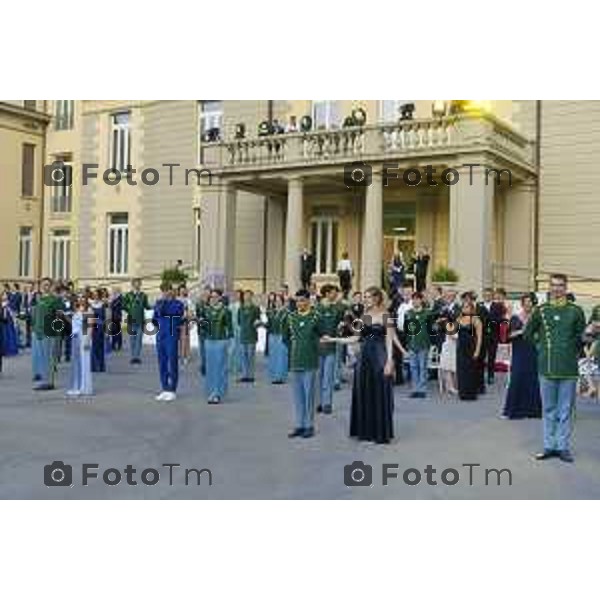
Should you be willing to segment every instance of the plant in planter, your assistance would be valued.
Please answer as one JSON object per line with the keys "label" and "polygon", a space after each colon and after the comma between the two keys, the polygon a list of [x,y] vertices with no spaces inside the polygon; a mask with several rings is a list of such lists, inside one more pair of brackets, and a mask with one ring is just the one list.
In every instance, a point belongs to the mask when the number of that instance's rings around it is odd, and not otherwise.
{"label": "plant in planter", "polygon": [[433,282],[439,285],[454,285],[459,281],[459,277],[457,273],[452,269],[446,266],[440,266],[435,271],[432,276],[432,282]]}
{"label": "plant in planter", "polygon": [[162,283],[171,284],[175,289],[180,285],[185,285],[188,278],[188,274],[176,268],[167,268],[162,271],[161,278]]}

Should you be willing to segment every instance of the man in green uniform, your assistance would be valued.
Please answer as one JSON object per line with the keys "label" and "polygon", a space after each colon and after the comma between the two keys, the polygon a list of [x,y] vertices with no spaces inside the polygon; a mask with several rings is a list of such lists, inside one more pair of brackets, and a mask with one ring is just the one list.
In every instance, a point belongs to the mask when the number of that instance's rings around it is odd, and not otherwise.
{"label": "man in green uniform", "polygon": [[290,364],[295,411],[295,428],[288,437],[298,437],[309,438],[314,435],[314,403],[316,376],[319,365],[319,348],[321,332],[318,313],[310,306],[310,293],[303,288],[296,293],[296,311],[289,313],[282,327],[282,335],[289,348]]}
{"label": "man in green uniform", "polygon": [[549,301],[535,309],[524,330],[524,338],[536,344],[538,355],[538,368],[543,408],[544,430],[544,450],[534,456],[540,461],[556,456],[565,462],[572,462],[571,441],[578,374],[578,360],[582,345],[582,338],[586,325],[584,312],[579,306],[567,299],[567,276],[560,274],[555,274],[550,277]]}
{"label": "man in green uniform", "polygon": [[49,390],[54,389],[55,357],[55,351],[56,342],[62,334],[65,324],[59,317],[64,309],[64,305],[58,296],[52,292],[52,282],[48,277],[41,281],[41,292],[32,310],[32,366],[34,379],[37,383],[33,390]]}
{"label": "man in green uniform", "polygon": [[132,280],[132,290],[126,294],[123,300],[123,307],[127,313],[127,331],[129,336],[131,353],[130,364],[141,364],[141,359],[145,313],[150,307],[147,295],[141,290],[142,280],[138,278]]}
{"label": "man in green uniform", "polygon": [[409,357],[413,391],[410,398],[426,398],[428,375],[428,360],[431,343],[430,333],[433,316],[432,311],[424,306],[424,297],[422,292],[413,292],[412,297],[412,308],[407,311],[404,322],[404,329]]}
{"label": "man in green uniform", "polygon": [[[335,380],[337,355],[335,342],[328,342],[320,345],[319,354],[319,376],[320,402],[316,410],[325,414],[332,414],[332,402]],[[336,338],[339,334],[338,327],[343,320],[344,308],[337,302],[338,290],[336,286],[325,284],[321,289],[321,299],[316,308],[321,334]]]}
{"label": "man in green uniform", "polygon": [[257,328],[260,324],[260,320],[261,314],[260,309],[254,302],[253,292],[250,289],[244,292],[242,305],[238,308],[238,317],[240,341],[240,352],[241,382],[253,382],[255,377],[255,354],[257,339]]}

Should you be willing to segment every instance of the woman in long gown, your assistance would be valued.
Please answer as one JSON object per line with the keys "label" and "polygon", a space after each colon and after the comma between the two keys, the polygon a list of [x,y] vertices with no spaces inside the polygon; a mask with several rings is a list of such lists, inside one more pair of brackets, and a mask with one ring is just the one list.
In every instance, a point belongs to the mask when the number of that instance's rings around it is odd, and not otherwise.
{"label": "woman in long gown", "polygon": [[105,355],[104,324],[106,320],[106,309],[99,289],[93,293],[90,303],[90,307],[96,320],[96,326],[92,328],[91,339],[91,368],[92,372],[102,372],[106,371],[105,362]]}
{"label": "woman in long gown", "polygon": [[477,308],[475,302],[475,295],[471,292],[466,292],[461,295],[462,304],[461,313],[458,319],[458,327],[456,355],[457,383],[459,399],[464,400],[476,400],[480,389],[480,368],[483,328],[481,320],[477,315]]}
{"label": "woman in long gown", "polygon": [[81,298],[76,301],[74,307],[74,312],[71,319],[71,340],[72,346],[70,386],[66,393],[69,397],[91,396],[93,392],[91,362],[91,340],[90,329],[94,326],[90,318],[86,323],[85,319],[91,315],[86,315],[87,303],[85,299]]}
{"label": "woman in long gown", "polygon": [[[388,321],[383,299],[383,293],[379,288],[371,287],[365,291],[364,300],[366,309],[363,318],[363,326],[360,336],[353,336],[349,338],[330,338],[341,343],[350,344],[360,340],[361,352],[355,365],[353,383],[350,422],[350,436],[365,441],[372,441],[376,443],[388,443],[394,438],[393,423],[394,397],[393,393],[394,371],[393,346],[395,345],[405,352],[398,341],[395,331],[395,320]],[[324,341],[331,339],[325,336]]]}
{"label": "woman in long gown", "polygon": [[537,352],[534,345],[523,339],[522,332],[533,310],[535,303],[535,294],[526,294],[521,297],[521,313],[510,318],[510,340],[512,344],[512,353],[510,379],[503,411],[503,416],[510,419],[531,418],[541,418],[542,408],[537,365]]}
{"label": "woman in long gown", "polygon": [[18,339],[14,316],[10,306],[9,298],[7,292],[2,292],[0,299],[0,309],[1,313],[0,318],[0,326],[2,329],[1,337],[2,341],[2,348],[0,352],[2,355],[8,357],[18,355]]}

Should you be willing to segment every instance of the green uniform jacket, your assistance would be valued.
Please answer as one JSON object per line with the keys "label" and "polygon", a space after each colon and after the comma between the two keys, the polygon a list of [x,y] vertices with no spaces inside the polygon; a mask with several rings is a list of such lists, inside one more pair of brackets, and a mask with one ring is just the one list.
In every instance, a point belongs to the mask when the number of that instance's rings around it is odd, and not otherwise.
{"label": "green uniform jacket", "polygon": [[142,325],[145,319],[145,310],[148,310],[150,307],[147,295],[143,292],[136,293],[131,291],[126,293],[123,300],[123,306],[130,319],[137,324]]}
{"label": "green uniform jacket", "polygon": [[259,320],[261,315],[260,308],[253,304],[241,305],[238,311],[238,320],[240,327],[240,343],[245,344],[256,344],[258,337],[255,321]]}
{"label": "green uniform jacket", "polygon": [[600,322],[600,305],[596,305],[592,310],[590,321],[590,323],[596,322]]}
{"label": "green uniform jacket", "polygon": [[297,312],[290,312],[284,322],[282,330],[283,337],[289,348],[290,371],[306,371],[317,370],[319,366],[319,339],[321,335],[320,322],[319,317],[316,311],[312,309],[303,315]]}
{"label": "green uniform jacket", "polygon": [[571,302],[556,303],[550,302],[535,308],[524,330],[524,338],[536,345],[538,356],[538,371],[540,375],[552,379],[578,379],[578,360],[582,344],[582,336],[586,326],[584,312],[579,306]]}
{"label": "green uniform jacket", "polygon": [[37,339],[42,339],[50,331],[51,323],[54,319],[57,311],[65,309],[63,302],[59,297],[53,294],[39,296],[36,303],[32,309],[32,330]]}
{"label": "green uniform jacket", "polygon": [[431,345],[431,339],[429,333],[428,325],[432,320],[432,311],[428,309],[424,308],[419,311],[412,309],[408,310],[405,315],[405,323],[407,335],[406,338],[407,349],[414,352],[429,349]]}
{"label": "green uniform jacket", "polygon": [[206,340],[219,340],[230,339],[233,335],[232,315],[230,310],[220,303],[215,306],[205,305],[202,308],[201,323],[200,331],[202,331],[202,338]]}
{"label": "green uniform jacket", "polygon": [[276,335],[282,335],[282,330],[286,319],[288,314],[287,308],[283,307],[279,309],[272,308],[267,310],[267,315],[268,323],[267,325],[269,333]]}
{"label": "green uniform jacket", "polygon": [[[322,335],[328,335],[335,338],[338,334],[338,325],[342,322],[345,310],[343,306],[339,303],[329,304],[322,303],[317,306],[316,310],[319,320],[319,326]],[[320,355],[325,355],[334,354],[336,350],[336,343],[328,343],[326,344],[319,344],[319,351]]]}

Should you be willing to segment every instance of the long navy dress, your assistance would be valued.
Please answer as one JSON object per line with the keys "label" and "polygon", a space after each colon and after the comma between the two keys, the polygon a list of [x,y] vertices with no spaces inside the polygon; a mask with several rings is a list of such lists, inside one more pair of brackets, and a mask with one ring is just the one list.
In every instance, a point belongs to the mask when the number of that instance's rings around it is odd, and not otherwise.
{"label": "long navy dress", "polygon": [[389,443],[394,436],[393,431],[393,411],[394,407],[393,386],[393,378],[384,375],[384,368],[387,360],[385,327],[381,324],[365,325],[361,333],[361,353],[355,366],[353,384],[350,423],[350,436],[360,440],[373,441],[377,443]]}
{"label": "long navy dress", "polygon": [[[510,379],[503,411],[503,415],[510,419],[531,418],[541,418],[542,408],[537,366],[537,352],[534,345],[519,336],[512,339],[512,355]],[[517,316],[512,316],[510,323],[510,330],[514,331],[522,329],[524,325],[523,321]]]}
{"label": "long navy dress", "polygon": [[105,359],[105,338],[103,329],[106,318],[106,309],[104,304],[93,303],[91,307],[93,311],[93,315],[97,320],[96,326],[92,328],[91,339],[92,337],[91,360],[91,372],[106,372]]}
{"label": "long navy dress", "polygon": [[458,396],[462,400],[476,400],[481,387],[480,366],[480,361],[474,359],[473,355],[475,351],[476,343],[476,337],[475,328],[473,324],[464,325],[460,324],[458,331],[456,358]]}

